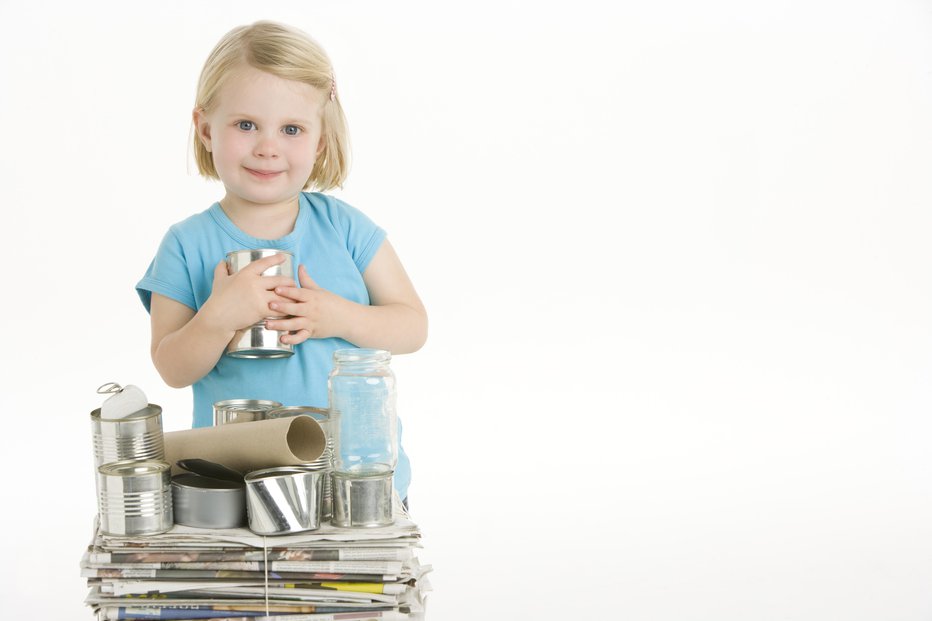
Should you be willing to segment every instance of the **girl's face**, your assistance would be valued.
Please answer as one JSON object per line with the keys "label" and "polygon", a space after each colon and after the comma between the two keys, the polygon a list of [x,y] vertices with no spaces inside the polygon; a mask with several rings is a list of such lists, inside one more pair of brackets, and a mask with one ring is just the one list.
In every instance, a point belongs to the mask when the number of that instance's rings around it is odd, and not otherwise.
{"label": "girl's face", "polygon": [[284,79],[245,65],[236,70],[219,91],[216,105],[212,111],[195,110],[194,117],[198,135],[212,155],[216,170],[227,191],[226,200],[236,207],[293,203],[306,183],[323,144],[321,137],[321,111],[324,101],[323,93],[306,84]]}

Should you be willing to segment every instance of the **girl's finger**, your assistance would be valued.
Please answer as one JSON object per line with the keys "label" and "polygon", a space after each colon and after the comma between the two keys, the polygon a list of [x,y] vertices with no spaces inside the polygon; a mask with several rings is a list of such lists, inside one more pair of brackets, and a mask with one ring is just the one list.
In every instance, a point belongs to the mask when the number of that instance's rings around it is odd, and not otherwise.
{"label": "girl's finger", "polygon": [[215,283],[219,279],[221,279],[229,277],[228,267],[225,261],[221,261],[215,266],[213,278]]}
{"label": "girl's finger", "polygon": [[274,293],[280,296],[285,297],[298,302],[306,302],[309,298],[309,294],[307,290],[290,286],[280,286],[274,288]]}
{"label": "girl's finger", "polygon": [[284,289],[286,288],[291,289],[295,289],[295,284],[292,278],[284,276],[267,276],[261,278],[262,286],[267,290],[271,290],[280,288]]}
{"label": "girl's finger", "polygon": [[273,330],[285,332],[286,331],[296,331],[302,329],[304,319],[299,317],[286,317],[281,319],[267,319],[265,323],[267,328]]}
{"label": "girl's finger", "polygon": [[303,264],[299,266],[298,273],[299,282],[302,287],[308,289],[318,289],[320,288],[316,283],[310,276],[306,269],[306,268]]}
{"label": "girl's finger", "polygon": [[284,344],[296,345],[302,343],[310,337],[310,332],[304,328],[293,333],[288,333],[280,335],[280,341]]}

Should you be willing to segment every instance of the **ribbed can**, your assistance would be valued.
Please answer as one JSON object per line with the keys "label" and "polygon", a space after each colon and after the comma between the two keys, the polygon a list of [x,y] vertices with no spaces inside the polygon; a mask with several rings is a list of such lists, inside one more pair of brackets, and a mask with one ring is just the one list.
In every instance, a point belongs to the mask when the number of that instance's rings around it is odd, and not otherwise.
{"label": "ribbed can", "polygon": [[136,461],[128,460],[103,465],[98,468],[97,481],[100,530],[103,534],[114,536],[134,536],[158,534],[169,530],[173,524],[170,465],[162,460]]}
{"label": "ribbed can", "polygon": [[331,425],[330,413],[328,409],[309,406],[287,406],[270,410],[267,414],[267,418],[271,419],[276,418],[292,417],[302,415],[310,416],[318,423],[324,432],[326,440],[325,448],[321,456],[312,462],[302,465],[306,468],[323,472],[322,485],[321,516],[322,520],[329,520],[332,515],[332,482],[331,477],[332,469],[333,437]]}
{"label": "ribbed can", "polygon": [[110,463],[127,460],[164,460],[163,432],[160,406],[150,403],[146,408],[121,419],[102,419],[100,408],[93,410],[90,415],[92,427],[95,467]]}

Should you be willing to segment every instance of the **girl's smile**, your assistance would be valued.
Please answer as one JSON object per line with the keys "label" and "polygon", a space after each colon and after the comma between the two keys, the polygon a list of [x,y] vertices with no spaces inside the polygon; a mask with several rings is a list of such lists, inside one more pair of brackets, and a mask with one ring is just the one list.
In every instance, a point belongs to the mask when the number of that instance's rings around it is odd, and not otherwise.
{"label": "girl's smile", "polygon": [[282,173],[282,171],[262,171],[244,167],[248,172],[261,179],[270,179],[274,178]]}

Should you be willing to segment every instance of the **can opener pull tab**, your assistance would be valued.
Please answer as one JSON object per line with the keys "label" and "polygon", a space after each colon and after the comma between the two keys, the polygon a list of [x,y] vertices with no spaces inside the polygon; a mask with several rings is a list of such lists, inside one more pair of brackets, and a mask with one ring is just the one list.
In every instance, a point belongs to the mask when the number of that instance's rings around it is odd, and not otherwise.
{"label": "can opener pull tab", "polygon": [[100,386],[97,390],[98,394],[110,394],[101,407],[101,419],[115,420],[124,418],[148,407],[148,399],[141,389],[134,385],[121,386],[113,381]]}

